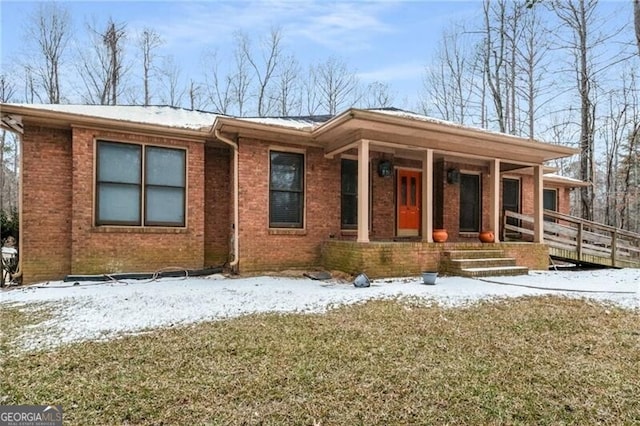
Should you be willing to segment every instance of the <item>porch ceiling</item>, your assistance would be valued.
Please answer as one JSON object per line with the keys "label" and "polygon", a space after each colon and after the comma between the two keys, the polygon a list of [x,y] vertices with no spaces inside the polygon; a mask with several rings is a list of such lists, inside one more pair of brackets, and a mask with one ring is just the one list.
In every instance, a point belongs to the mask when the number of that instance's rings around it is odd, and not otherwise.
{"label": "porch ceiling", "polygon": [[489,159],[496,158],[517,163],[540,164],[546,161],[572,155],[578,152],[574,149],[530,140],[513,136],[433,122],[410,120],[401,117],[387,116],[369,111],[350,110],[350,114],[335,119],[330,126],[320,126],[314,133],[315,139],[323,144],[327,155],[333,155],[343,151],[361,139],[370,140],[375,150],[375,145],[417,150],[432,149],[437,152],[445,152],[462,157],[471,157]]}

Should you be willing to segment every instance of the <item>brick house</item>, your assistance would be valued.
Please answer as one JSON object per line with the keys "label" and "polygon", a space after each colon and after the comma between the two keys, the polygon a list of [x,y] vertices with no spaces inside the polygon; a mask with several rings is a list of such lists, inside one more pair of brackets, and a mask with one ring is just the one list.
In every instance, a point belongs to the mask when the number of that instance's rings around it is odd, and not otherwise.
{"label": "brick house", "polygon": [[[239,118],[167,107],[2,104],[2,127],[21,134],[21,200],[20,269],[25,283],[61,278],[68,274],[151,271],[170,266],[195,269],[224,263],[243,273],[321,267],[354,273],[365,269],[370,276],[413,274],[427,268],[439,268],[445,247],[479,247],[478,234],[484,230],[494,231],[494,244],[528,268],[546,268],[548,252],[542,238],[543,207],[568,213],[570,190],[581,182],[546,173],[545,161],[576,154],[573,149],[474,128],[470,128],[395,109],[350,109],[334,117]],[[533,239],[527,243],[501,241],[504,209],[533,216]],[[446,244],[432,242],[435,228],[446,228],[449,238]]]}

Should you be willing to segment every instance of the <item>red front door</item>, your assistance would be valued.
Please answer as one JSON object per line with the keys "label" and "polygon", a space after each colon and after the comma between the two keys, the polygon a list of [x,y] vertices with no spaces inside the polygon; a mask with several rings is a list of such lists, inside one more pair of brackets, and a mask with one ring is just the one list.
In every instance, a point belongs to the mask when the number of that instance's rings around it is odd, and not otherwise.
{"label": "red front door", "polygon": [[419,235],[421,216],[420,210],[421,206],[421,172],[416,171],[399,169],[397,181],[397,198],[398,236]]}

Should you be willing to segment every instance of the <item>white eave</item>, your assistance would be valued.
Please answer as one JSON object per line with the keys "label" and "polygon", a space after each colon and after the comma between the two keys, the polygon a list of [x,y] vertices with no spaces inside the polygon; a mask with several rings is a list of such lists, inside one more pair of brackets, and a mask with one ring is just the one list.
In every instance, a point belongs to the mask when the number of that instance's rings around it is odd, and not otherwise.
{"label": "white eave", "polygon": [[555,184],[559,186],[566,187],[587,187],[592,185],[591,183],[587,182],[581,180],[555,174],[545,174],[543,177],[545,183],[550,183]]}

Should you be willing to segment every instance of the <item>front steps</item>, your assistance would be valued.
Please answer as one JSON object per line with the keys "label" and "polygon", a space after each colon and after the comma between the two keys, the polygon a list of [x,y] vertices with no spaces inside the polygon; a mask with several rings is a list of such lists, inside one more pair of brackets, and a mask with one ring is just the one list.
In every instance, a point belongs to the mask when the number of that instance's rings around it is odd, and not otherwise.
{"label": "front steps", "polygon": [[512,276],[517,275],[525,275],[529,272],[527,267],[517,266],[514,258],[506,257],[504,251],[493,249],[472,249],[468,250],[451,250],[443,252],[443,261],[441,265],[441,273],[449,275],[468,277]]}

